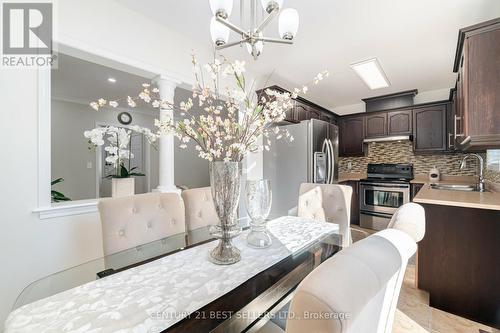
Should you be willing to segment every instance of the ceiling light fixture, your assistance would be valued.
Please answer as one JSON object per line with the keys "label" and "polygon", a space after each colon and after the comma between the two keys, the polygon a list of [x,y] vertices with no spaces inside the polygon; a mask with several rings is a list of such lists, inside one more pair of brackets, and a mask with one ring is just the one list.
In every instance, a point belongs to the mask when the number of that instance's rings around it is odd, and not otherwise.
{"label": "ceiling light fixture", "polygon": [[112,83],[116,83],[116,79],[111,77],[109,79],[108,77],[108,82]]}
{"label": "ceiling light fixture", "polygon": [[390,84],[380,64],[376,58],[371,59],[352,64],[350,66],[365,83],[368,87],[372,90],[388,87]]}
{"label": "ceiling light fixture", "polygon": [[[293,40],[297,33],[299,25],[299,16],[297,10],[290,8],[281,11],[279,15],[279,34],[281,38],[272,38],[263,36],[263,30],[281,10],[283,4],[283,0],[261,0],[261,6],[268,14],[258,25],[256,19],[257,5],[255,0],[250,0],[250,26],[248,30],[237,26],[228,20],[233,8],[233,0],[209,0],[211,10],[214,16],[211,21],[210,26],[210,30],[211,36],[217,50],[228,48],[237,45],[241,46],[245,44],[249,53],[256,59],[261,54],[265,42],[285,44],[293,44]],[[234,31],[240,35],[240,40],[228,43],[230,30]],[[243,22],[243,16],[244,0],[240,1],[240,18]]]}

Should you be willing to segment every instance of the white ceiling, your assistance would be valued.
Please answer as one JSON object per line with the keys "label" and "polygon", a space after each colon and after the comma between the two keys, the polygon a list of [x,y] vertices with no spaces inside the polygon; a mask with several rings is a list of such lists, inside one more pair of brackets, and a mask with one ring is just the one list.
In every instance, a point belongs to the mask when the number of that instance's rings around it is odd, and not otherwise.
{"label": "white ceiling", "polygon": [[[309,98],[321,105],[330,108],[360,103],[360,99],[415,88],[422,92],[448,88],[454,85],[455,76],[452,70],[458,32],[460,28],[500,16],[500,0],[301,0],[284,0],[284,7],[297,8],[300,16],[300,28],[293,46],[266,44],[263,53],[257,61],[253,61],[244,49],[237,47],[227,50],[224,54],[233,59],[245,59],[250,69],[259,75],[267,75],[274,70],[277,80],[298,85],[308,82],[318,72],[328,68],[331,74],[327,81],[311,90]],[[192,43],[193,50],[210,47],[209,23],[211,15],[208,0],[167,1],[163,0],[116,0],[117,2],[185,35]],[[391,87],[370,91],[349,66],[349,64],[374,57],[378,58],[391,83]],[[230,19],[239,24],[239,1],[235,1],[235,7]],[[264,33],[277,38],[277,27],[275,21]],[[236,34],[232,33],[231,40],[237,39]],[[171,52],[175,52],[174,44]]]}
{"label": "white ceiling", "polygon": [[[59,53],[58,58],[57,68],[52,70],[51,81],[52,96],[59,98],[81,102],[89,103],[96,100],[101,97],[111,100],[126,97],[127,95],[134,96],[138,95],[142,88],[142,84],[150,81],[150,79],[142,77],[101,65],[63,54]],[[108,82],[108,78],[112,78],[116,79],[116,83],[112,83]]]}

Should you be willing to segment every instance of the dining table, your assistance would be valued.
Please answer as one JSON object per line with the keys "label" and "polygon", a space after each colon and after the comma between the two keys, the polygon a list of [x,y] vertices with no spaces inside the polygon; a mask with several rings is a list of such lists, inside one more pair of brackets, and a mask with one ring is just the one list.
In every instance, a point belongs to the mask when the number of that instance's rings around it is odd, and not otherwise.
{"label": "dining table", "polygon": [[242,228],[242,233],[233,239],[233,243],[241,252],[241,261],[231,265],[216,265],[209,260],[209,252],[218,242],[210,233],[209,225],[173,235],[129,249],[95,259],[39,279],[25,288],[18,297],[5,323],[4,333],[40,332],[255,332],[267,322],[285,304],[290,301],[297,286],[316,267],[341,250],[342,238],[337,224],[288,215],[276,215],[268,218],[267,229],[272,239],[272,245],[266,248],[255,248],[246,244],[246,237],[250,230],[250,221],[246,218],[237,220]]}

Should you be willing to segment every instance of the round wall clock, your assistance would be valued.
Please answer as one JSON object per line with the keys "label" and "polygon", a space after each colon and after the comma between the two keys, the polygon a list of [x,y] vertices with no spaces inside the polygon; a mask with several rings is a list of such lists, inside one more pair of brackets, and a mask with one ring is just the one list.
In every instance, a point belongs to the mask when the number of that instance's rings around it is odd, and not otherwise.
{"label": "round wall clock", "polygon": [[122,112],[118,114],[118,120],[121,124],[125,125],[129,125],[132,121],[132,116],[127,112]]}

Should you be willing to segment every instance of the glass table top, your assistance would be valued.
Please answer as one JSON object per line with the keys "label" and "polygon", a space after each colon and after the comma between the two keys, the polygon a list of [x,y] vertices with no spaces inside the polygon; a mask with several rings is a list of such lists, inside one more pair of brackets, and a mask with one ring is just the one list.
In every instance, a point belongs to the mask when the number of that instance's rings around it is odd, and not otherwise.
{"label": "glass table top", "polygon": [[[176,234],[148,243],[109,255],[98,258],[47,276],[31,283],[23,290],[14,303],[12,310],[14,310],[25,305],[96,280],[158,259],[192,247],[216,240],[209,232],[210,224],[203,227],[188,231]],[[250,228],[250,220],[247,218],[242,218],[237,220],[244,231]],[[337,232],[331,242],[337,245],[341,245],[341,237]],[[269,221],[287,215],[273,215],[268,218]]]}

